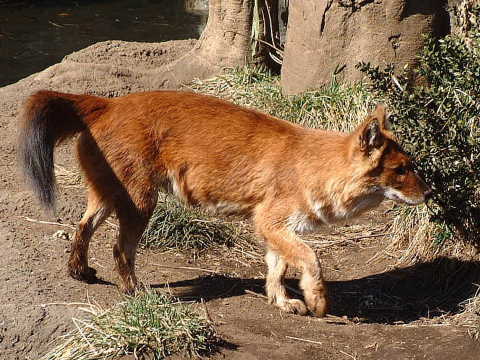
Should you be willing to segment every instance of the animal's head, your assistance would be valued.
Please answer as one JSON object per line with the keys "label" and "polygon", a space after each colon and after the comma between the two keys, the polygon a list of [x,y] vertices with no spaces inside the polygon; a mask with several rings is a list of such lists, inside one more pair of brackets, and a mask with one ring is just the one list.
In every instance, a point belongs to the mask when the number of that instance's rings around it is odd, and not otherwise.
{"label": "animal's head", "polygon": [[412,161],[409,157],[402,149],[389,129],[389,124],[384,106],[378,105],[374,112],[369,116],[365,120],[352,134],[351,141],[351,154],[354,160],[363,163],[363,169],[366,169],[369,185],[382,192],[385,197],[394,201],[414,205],[422,203],[431,195],[431,191],[424,181],[414,172]]}

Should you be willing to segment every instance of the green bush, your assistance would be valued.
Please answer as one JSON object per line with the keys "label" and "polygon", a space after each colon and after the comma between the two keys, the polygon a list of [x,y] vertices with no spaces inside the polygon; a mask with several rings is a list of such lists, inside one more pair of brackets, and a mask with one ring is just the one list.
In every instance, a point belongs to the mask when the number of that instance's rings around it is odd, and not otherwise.
{"label": "green bush", "polygon": [[[474,25],[464,36],[450,35],[442,39],[428,38],[414,73],[415,82],[411,81],[412,76],[407,76],[405,70],[401,76],[395,77],[393,67],[389,66],[383,69],[364,63],[359,63],[358,68],[367,75],[375,92],[385,99],[393,113],[391,119],[394,130],[406,150],[411,153],[416,160],[418,170],[434,191],[433,204],[430,208],[432,220],[449,229],[437,241],[443,241],[451,236],[453,230],[464,240],[480,248],[480,146],[480,126],[479,122],[480,106],[480,28]],[[477,17],[480,13],[480,6],[472,8],[472,15]]]}

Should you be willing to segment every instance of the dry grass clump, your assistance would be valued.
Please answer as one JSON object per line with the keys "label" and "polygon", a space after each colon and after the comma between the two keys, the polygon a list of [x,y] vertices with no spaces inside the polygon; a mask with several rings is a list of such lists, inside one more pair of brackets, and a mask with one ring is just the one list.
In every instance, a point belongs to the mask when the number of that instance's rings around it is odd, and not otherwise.
{"label": "dry grass clump", "polygon": [[73,319],[76,329],[60,339],[60,344],[42,358],[42,360],[93,360],[116,359],[124,355],[132,354],[137,358],[145,358],[162,359],[172,354],[178,353],[191,357],[198,357],[213,351],[218,340],[212,324],[185,305],[169,295],[160,294],[149,290],[133,297],[129,297],[109,309],[102,309],[99,305],[88,304],[83,308],[90,316],[85,319]]}
{"label": "dry grass clump", "polygon": [[462,303],[462,313],[457,317],[461,318],[459,322],[462,326],[465,326],[469,328],[468,332],[472,338],[476,340],[480,340],[480,285],[477,285],[477,291],[475,296]]}
{"label": "dry grass clump", "polygon": [[153,247],[183,250],[189,249],[194,250],[201,250],[218,245],[224,245],[228,246],[239,245],[252,242],[252,236],[249,235],[244,227],[239,224],[216,218],[201,209],[193,207],[186,207],[178,201],[169,196],[163,196],[158,203],[150,222],[143,236],[142,242],[143,246],[151,248]]}
{"label": "dry grass clump", "polygon": [[350,131],[374,109],[375,99],[362,83],[347,85],[340,84],[335,79],[329,84],[317,90],[306,92],[300,95],[286,97],[282,93],[278,78],[259,69],[248,67],[240,69],[230,69],[224,74],[208,80],[196,80],[187,87],[191,90],[223,98],[239,105],[250,107],[277,117],[286,120],[306,126],[346,132]]}
{"label": "dry grass clump", "polygon": [[431,220],[431,214],[426,205],[413,207],[399,206],[394,211],[394,217],[389,229],[391,241],[386,250],[388,252],[401,252],[396,262],[403,265],[429,261],[439,257],[446,256],[466,260],[478,260],[478,249],[473,245],[456,240],[451,229],[445,225],[434,223]]}

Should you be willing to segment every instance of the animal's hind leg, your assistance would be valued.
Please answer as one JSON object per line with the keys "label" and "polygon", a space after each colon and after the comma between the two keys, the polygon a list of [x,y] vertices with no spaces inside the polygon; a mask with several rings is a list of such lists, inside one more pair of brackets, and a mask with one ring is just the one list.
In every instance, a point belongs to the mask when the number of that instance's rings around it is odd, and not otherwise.
{"label": "animal's hind leg", "polygon": [[138,283],[135,273],[135,267],[136,251],[138,244],[152,214],[156,203],[156,195],[145,196],[145,203],[149,204],[140,209],[132,204],[126,205],[125,201],[116,210],[120,226],[119,235],[116,243],[113,248],[113,256],[116,263],[116,267],[122,281],[122,290],[127,293],[132,293],[136,288]]}
{"label": "animal's hind leg", "polygon": [[109,217],[112,211],[112,207],[104,201],[100,195],[91,187],[88,188],[88,201],[87,208],[78,226],[73,243],[72,242],[70,257],[68,263],[68,269],[70,276],[76,279],[90,283],[96,281],[96,270],[88,266],[88,250],[91,237],[100,224]]}

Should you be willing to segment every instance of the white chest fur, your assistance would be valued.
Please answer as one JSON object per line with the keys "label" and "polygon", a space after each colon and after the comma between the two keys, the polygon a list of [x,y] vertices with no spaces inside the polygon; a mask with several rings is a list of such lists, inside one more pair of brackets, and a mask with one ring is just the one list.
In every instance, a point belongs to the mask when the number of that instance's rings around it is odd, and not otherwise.
{"label": "white chest fur", "polygon": [[298,233],[307,233],[315,231],[320,226],[326,224],[330,224],[347,220],[355,217],[366,211],[379,205],[384,198],[383,193],[376,190],[372,190],[367,193],[360,196],[348,198],[344,198],[340,195],[332,195],[327,198],[322,200],[316,199],[310,195],[308,198],[308,209],[303,211],[297,210],[290,215],[287,221],[290,229]]}

